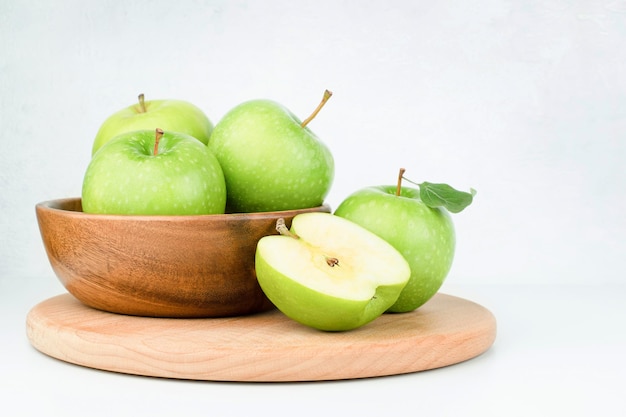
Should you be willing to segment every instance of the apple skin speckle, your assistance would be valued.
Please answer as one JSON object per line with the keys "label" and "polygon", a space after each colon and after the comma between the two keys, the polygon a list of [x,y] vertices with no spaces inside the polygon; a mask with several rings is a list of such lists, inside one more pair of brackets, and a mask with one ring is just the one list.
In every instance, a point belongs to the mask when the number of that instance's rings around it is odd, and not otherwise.
{"label": "apple skin speckle", "polygon": [[159,155],[152,155],[154,144],[154,131],[147,130],[127,133],[119,136],[104,144],[93,157],[85,173],[82,193],[83,211],[91,213],[114,214],[172,215],[205,214],[224,213],[226,201],[226,188],[222,170],[215,156],[199,141],[185,134],[166,131],[159,143]]}
{"label": "apple skin speckle", "polygon": [[329,150],[308,127],[302,128],[298,119],[284,107],[277,103],[269,100],[254,100],[240,104],[230,111],[217,123],[209,141],[208,148],[216,155],[224,172],[228,194],[228,209],[235,212],[254,212],[283,210],[313,207],[321,205],[329,191],[334,177],[334,160]]}
{"label": "apple skin speckle", "polygon": [[401,197],[395,195],[396,186],[380,186],[361,189],[349,196],[337,207],[335,214],[357,223],[386,240],[404,256],[411,268],[411,278],[395,304],[390,308],[389,312],[405,312],[415,310],[425,303],[438,291],[451,269],[456,245],[454,226],[448,212],[442,209],[434,209],[423,204],[419,198],[419,190],[404,186]]}

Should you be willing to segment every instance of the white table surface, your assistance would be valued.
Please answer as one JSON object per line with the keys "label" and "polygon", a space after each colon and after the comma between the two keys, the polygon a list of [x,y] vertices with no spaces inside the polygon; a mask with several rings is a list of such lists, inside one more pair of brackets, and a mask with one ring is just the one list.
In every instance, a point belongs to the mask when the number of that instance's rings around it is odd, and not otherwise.
{"label": "white table surface", "polygon": [[541,286],[487,285],[475,286],[446,283],[441,291],[477,302],[493,312],[498,322],[498,333],[495,343],[485,354],[463,363],[440,369],[405,375],[358,380],[305,383],[235,383],[173,380],[120,374],[81,367],[48,357],[33,348],[26,337],[25,321],[28,311],[39,302],[63,292],[61,284],[40,279],[24,279],[18,284],[5,278],[0,281],[2,342],[0,346],[2,374],[0,392],[2,408],[14,416],[243,416],[251,414],[281,416],[375,416],[622,416],[626,413],[626,286]]}

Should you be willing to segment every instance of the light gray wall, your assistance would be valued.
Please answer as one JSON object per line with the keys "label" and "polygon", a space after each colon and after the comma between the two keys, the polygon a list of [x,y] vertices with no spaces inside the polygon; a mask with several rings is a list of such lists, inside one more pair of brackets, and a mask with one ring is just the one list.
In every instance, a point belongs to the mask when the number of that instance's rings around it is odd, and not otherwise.
{"label": "light gray wall", "polygon": [[337,161],[336,180],[327,201],[335,208],[349,193],[363,186],[394,182],[399,166],[407,167],[407,176],[417,181],[447,182],[461,189],[477,188],[476,203],[455,218],[458,237],[457,257],[449,279],[457,283],[616,283],[625,280],[626,148],[626,0],[516,1],[256,1],[11,1],[0,1],[0,260],[0,279],[35,283],[55,279],[44,254],[33,208],[38,201],[80,195],[82,177],[89,160],[92,141],[100,123],[111,113],[134,102],[141,91],[149,98],[180,98],[196,103],[216,122],[229,109],[243,100],[261,97],[276,99],[304,118],[316,106],[325,87],[335,92],[329,104],[310,126],[330,146]]}

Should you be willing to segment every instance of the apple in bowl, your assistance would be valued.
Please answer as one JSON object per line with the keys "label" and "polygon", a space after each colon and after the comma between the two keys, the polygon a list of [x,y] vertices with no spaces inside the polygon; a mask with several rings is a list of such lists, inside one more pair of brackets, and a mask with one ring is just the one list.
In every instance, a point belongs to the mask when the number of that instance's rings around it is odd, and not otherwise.
{"label": "apple in bowl", "polygon": [[323,202],[331,187],[334,177],[334,160],[329,148],[309,129],[309,123],[320,110],[332,94],[327,89],[322,100],[311,116],[302,121],[284,106],[272,100],[264,99],[256,99],[239,104],[232,109],[216,124],[207,146],[216,156],[223,170],[228,191],[227,200],[228,210],[234,212],[274,211],[318,206]]}
{"label": "apple in bowl", "polygon": [[329,206],[322,205],[294,210],[234,214],[225,212],[226,193],[223,175],[218,162],[205,145],[188,135],[156,129],[125,132],[103,145],[91,159],[85,174],[82,197],[47,201],[36,205],[36,214],[44,246],[53,270],[66,289],[79,300],[90,307],[120,314],[159,317],[220,317],[250,314],[274,308],[258,285],[254,263],[256,245],[259,239],[269,234],[276,234],[275,223],[279,217],[289,222],[296,214],[314,211],[330,212]]}
{"label": "apple in bowl", "polygon": [[213,128],[213,124],[206,114],[197,106],[185,100],[171,99],[145,100],[144,94],[139,94],[137,103],[117,111],[109,116],[100,126],[93,141],[92,150],[92,156],[106,143],[119,134],[139,130],[154,130],[158,128],[168,131],[173,131],[183,133],[193,137],[206,145]]}
{"label": "apple in bowl", "polygon": [[103,145],[92,158],[85,173],[82,190],[82,207],[85,212],[103,214],[181,215],[190,214],[224,214],[226,199],[226,188],[222,170],[218,161],[205,145],[192,137],[183,133],[166,131],[158,128],[154,130],[141,130],[122,133]]}

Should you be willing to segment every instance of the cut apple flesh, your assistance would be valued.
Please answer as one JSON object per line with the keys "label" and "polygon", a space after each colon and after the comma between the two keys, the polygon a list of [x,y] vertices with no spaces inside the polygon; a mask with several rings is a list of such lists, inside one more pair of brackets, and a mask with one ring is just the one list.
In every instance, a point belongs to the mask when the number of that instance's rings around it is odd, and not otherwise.
{"label": "cut apple flesh", "polygon": [[304,324],[326,330],[344,330],[365,324],[384,312],[387,304],[392,305],[408,281],[411,269],[400,253],[385,241],[363,228],[347,220],[328,213],[307,213],[295,217],[292,222],[291,235],[268,236],[261,239],[257,245],[256,266],[259,283],[270,300],[287,315]]}

